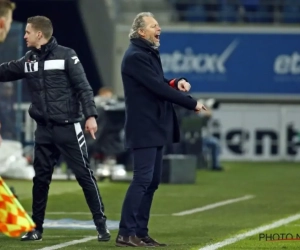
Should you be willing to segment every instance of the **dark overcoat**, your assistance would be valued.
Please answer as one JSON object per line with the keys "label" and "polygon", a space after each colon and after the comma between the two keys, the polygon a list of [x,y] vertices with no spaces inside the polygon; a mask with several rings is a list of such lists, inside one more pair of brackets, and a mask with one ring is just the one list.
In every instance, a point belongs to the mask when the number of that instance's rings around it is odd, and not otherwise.
{"label": "dark overcoat", "polygon": [[176,114],[173,107],[173,103],[181,106],[190,110],[194,110],[198,102],[185,93],[177,90],[176,85],[181,78],[169,80],[165,79],[161,62],[158,50],[153,48],[146,40],[140,38],[130,39],[130,45],[124,55],[121,66],[121,70],[126,108],[125,135],[125,144],[127,148],[137,148],[161,146],[172,143],[179,142],[180,138],[180,132]]}

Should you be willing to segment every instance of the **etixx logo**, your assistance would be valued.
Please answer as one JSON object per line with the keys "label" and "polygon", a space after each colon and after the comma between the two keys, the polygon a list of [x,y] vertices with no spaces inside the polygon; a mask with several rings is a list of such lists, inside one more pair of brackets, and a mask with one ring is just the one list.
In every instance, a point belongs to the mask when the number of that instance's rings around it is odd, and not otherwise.
{"label": "etixx logo", "polygon": [[225,74],[227,70],[226,67],[226,62],[237,47],[239,42],[238,40],[233,40],[221,54],[195,53],[192,47],[186,47],[183,51],[176,50],[171,53],[161,53],[161,59],[163,67],[165,73],[214,73]]}
{"label": "etixx logo", "polygon": [[274,65],[274,72],[279,75],[285,75],[287,74],[296,75],[300,74],[300,54],[296,51],[291,54],[292,55],[284,54],[279,55],[275,58]]}

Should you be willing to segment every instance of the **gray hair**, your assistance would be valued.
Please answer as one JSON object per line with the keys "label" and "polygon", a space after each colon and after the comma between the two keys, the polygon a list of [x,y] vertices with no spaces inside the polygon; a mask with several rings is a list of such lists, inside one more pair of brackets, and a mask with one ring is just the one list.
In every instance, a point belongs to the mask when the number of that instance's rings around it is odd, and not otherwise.
{"label": "gray hair", "polygon": [[129,36],[130,39],[135,38],[139,38],[140,36],[138,32],[138,30],[146,26],[145,25],[144,17],[154,17],[154,15],[150,12],[142,12],[138,14],[137,15],[134,20],[130,31]]}

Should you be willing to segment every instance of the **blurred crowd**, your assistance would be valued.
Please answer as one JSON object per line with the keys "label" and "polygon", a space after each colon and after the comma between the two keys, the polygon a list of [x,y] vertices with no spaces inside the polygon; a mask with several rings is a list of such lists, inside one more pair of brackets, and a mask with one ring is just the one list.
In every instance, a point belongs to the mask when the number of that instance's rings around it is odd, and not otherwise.
{"label": "blurred crowd", "polygon": [[222,22],[229,22],[236,23],[234,22],[257,23],[300,23],[300,0],[168,0],[178,12],[178,18],[180,21],[195,22],[209,22],[213,23]]}
{"label": "blurred crowd", "polygon": [[1,128],[1,132],[3,139],[12,140],[16,139],[16,132],[15,134],[16,128],[16,116],[14,106],[15,101],[16,103],[14,89],[14,84],[11,82],[0,83],[0,114]]}

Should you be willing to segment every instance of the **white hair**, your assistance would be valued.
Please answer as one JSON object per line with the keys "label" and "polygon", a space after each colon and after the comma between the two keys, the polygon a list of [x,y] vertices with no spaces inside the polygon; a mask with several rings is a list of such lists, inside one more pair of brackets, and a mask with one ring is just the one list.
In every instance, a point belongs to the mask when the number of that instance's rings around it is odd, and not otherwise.
{"label": "white hair", "polygon": [[140,36],[141,35],[137,32],[141,29],[145,27],[145,24],[144,17],[154,17],[154,15],[150,12],[142,12],[138,14],[137,15],[134,20],[130,31],[129,36],[130,39],[135,38],[139,38]]}

